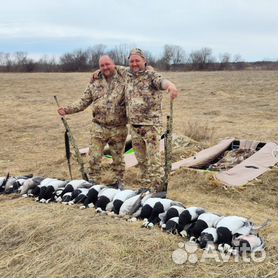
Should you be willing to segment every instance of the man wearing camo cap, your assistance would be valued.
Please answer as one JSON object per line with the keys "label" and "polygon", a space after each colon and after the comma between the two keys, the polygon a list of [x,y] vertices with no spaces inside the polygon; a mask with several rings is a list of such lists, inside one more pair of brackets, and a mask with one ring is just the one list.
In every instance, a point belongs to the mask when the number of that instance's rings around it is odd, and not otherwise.
{"label": "man wearing camo cap", "polygon": [[176,87],[173,83],[162,77],[158,72],[146,70],[147,61],[143,51],[137,48],[131,50],[128,58],[129,60],[129,69],[127,72],[127,86],[125,94],[127,115],[130,126],[130,130],[132,138],[132,143],[141,173],[140,179],[143,186],[149,185],[154,191],[162,191],[162,183],[163,171],[159,146],[160,146],[160,139],[162,131],[162,92],[159,90],[167,90],[173,100],[178,96]]}
{"label": "man wearing camo cap", "polygon": [[100,71],[98,73],[94,81],[89,84],[81,97],[81,99],[73,104],[66,107],[60,107],[57,112],[62,116],[82,111],[92,104],[92,115],[91,140],[89,150],[89,163],[90,167],[89,178],[99,184],[101,181],[101,160],[103,156],[104,147],[108,143],[113,160],[112,167],[114,174],[114,181],[113,186],[117,188],[123,188],[123,178],[125,167],[123,156],[127,134],[127,121],[125,103],[125,77],[116,71],[114,62],[107,54],[99,58]]}

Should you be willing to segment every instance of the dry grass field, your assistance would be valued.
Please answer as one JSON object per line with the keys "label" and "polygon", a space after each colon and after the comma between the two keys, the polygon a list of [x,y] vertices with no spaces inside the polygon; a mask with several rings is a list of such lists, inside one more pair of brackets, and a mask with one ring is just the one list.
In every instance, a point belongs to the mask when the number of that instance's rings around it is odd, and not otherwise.
{"label": "dry grass field", "polygon": [[[246,186],[236,189],[228,189],[210,184],[211,174],[180,169],[171,176],[169,188],[169,197],[182,202],[187,206],[202,206],[210,211],[226,215],[239,215],[252,219],[257,225],[269,218],[273,223],[259,234],[266,240],[266,258],[261,262],[245,262],[241,259],[237,263],[232,257],[228,262],[211,260],[199,261],[194,264],[189,262],[179,265],[174,263],[171,256],[183,240],[177,236],[164,234],[157,227],[152,230],[143,229],[140,222],[132,223],[96,214],[94,209],[80,210],[76,207],[71,207],[53,203],[46,205],[12,195],[0,195],[0,277],[205,277],[277,277],[277,204],[276,169],[271,170]],[[175,82],[181,94],[174,105],[174,132],[195,139],[187,147],[176,149],[174,154],[175,160],[185,157],[226,137],[260,140],[264,142],[276,140],[277,110],[276,103],[277,73],[273,71],[241,71],[237,72],[205,72],[165,73],[164,75]],[[64,130],[57,113],[53,95],[57,95],[61,104],[67,104],[78,98],[89,80],[90,73],[36,73],[32,74],[0,74],[0,96],[1,100],[0,121],[0,177],[9,172],[13,175],[30,174],[61,178],[69,178],[64,151]],[[89,108],[85,111],[68,117],[69,124],[80,147],[88,146],[91,112]],[[137,187],[135,176],[137,169],[132,168],[127,171],[125,179],[128,187]],[[107,158],[104,162],[103,182],[108,180],[110,175]],[[165,116],[169,109],[169,99],[165,93],[163,110]],[[75,178],[79,178],[76,161],[72,165]],[[197,254],[200,259],[203,253],[199,249]]]}

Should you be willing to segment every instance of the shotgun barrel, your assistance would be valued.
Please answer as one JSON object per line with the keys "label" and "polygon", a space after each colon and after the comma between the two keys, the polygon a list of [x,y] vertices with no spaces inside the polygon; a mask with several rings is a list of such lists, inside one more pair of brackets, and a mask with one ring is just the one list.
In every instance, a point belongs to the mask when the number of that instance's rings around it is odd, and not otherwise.
{"label": "shotgun barrel", "polygon": [[70,160],[71,156],[70,147],[70,141],[68,133],[68,131],[65,131],[65,138],[64,136],[65,141],[65,145],[66,157],[68,165],[68,167],[71,181],[73,179],[72,176],[71,165]]}
{"label": "shotgun barrel", "polygon": [[[87,175],[84,169],[84,163],[79,151],[79,149],[73,136],[69,126],[66,120],[62,115],[61,118],[61,119],[63,123],[69,137],[70,141],[71,144],[75,152],[76,157],[79,165],[79,170],[81,174],[82,178],[83,179],[88,181],[89,180]],[[58,96],[54,96],[54,98],[58,107],[60,107],[57,97]]]}
{"label": "shotgun barrel", "polygon": [[167,128],[164,141],[165,155],[164,173],[163,184],[163,191],[167,191],[169,180],[170,173],[172,168],[172,141],[173,121],[173,100],[171,97],[170,102],[170,115],[167,116]]}

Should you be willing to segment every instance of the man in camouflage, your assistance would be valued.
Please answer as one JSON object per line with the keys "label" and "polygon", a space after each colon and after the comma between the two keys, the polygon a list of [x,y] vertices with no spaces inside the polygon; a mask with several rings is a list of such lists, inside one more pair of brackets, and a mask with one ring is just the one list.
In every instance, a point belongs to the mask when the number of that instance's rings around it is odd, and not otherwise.
{"label": "man in camouflage", "polygon": [[162,110],[161,106],[162,102],[162,92],[159,90],[167,90],[171,97],[173,99],[177,97],[177,90],[175,85],[172,82],[162,77],[158,72],[146,70],[146,58],[142,50],[136,48],[131,50],[129,57],[129,70],[127,70],[126,75],[127,86],[125,94],[126,98],[126,105],[128,121],[132,138],[132,143],[141,173],[141,177],[140,179],[144,185],[149,184],[149,187],[156,191],[162,191],[162,185],[163,169],[161,163],[160,149],[159,149],[162,130]]}
{"label": "man in camouflage", "polygon": [[72,105],[65,107],[60,107],[57,112],[62,116],[75,113],[82,111],[92,104],[92,115],[91,140],[89,148],[89,159],[90,171],[89,173],[90,179],[94,180],[96,183],[100,183],[101,165],[101,161],[105,145],[108,143],[111,153],[113,161],[112,164],[112,168],[115,175],[114,182],[114,186],[121,188],[123,184],[123,178],[125,167],[123,156],[127,134],[127,121],[125,103],[125,87],[126,85],[125,78],[121,73],[116,71],[114,62],[109,56],[105,55],[99,58],[100,71],[94,81],[89,84],[81,97],[81,99]]}

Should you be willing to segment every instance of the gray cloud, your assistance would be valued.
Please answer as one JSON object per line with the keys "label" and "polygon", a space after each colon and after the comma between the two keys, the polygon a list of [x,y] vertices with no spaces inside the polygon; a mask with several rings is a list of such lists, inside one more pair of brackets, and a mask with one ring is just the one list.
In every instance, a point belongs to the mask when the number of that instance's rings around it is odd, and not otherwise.
{"label": "gray cloud", "polygon": [[[31,0],[11,0],[2,4],[0,14],[1,18],[0,27],[0,51],[8,52],[14,49],[26,51],[52,53],[70,51],[77,48],[85,48],[91,45],[101,43],[105,44],[109,47],[119,44],[133,44],[158,53],[162,48],[164,44],[173,44],[182,46],[188,52],[207,46],[212,48],[215,54],[227,52],[234,54],[240,54],[247,60],[256,60],[266,58],[277,59],[277,18],[278,8],[275,0],[158,0],[108,0],[104,1],[88,0],[43,0],[39,1]],[[43,50],[40,45],[36,41],[44,41]],[[65,45],[65,49],[60,49],[59,45]]]}

